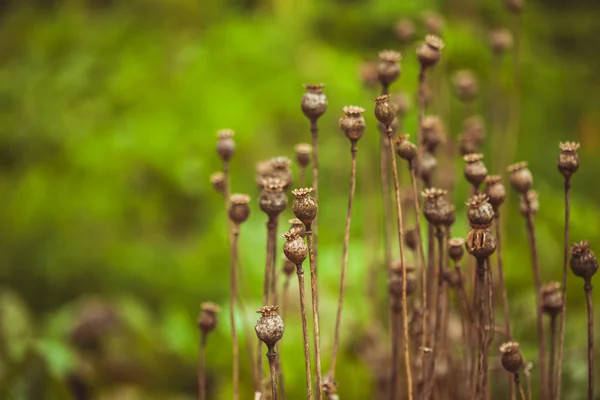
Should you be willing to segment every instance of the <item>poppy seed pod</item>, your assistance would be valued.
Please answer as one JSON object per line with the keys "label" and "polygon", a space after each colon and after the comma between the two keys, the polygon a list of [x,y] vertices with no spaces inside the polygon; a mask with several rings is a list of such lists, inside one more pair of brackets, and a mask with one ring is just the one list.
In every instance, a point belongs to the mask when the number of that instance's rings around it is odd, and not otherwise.
{"label": "poppy seed pod", "polygon": [[351,142],[355,142],[359,140],[364,133],[365,129],[365,121],[362,115],[364,109],[360,107],[356,106],[347,106],[343,108],[345,115],[339,119],[339,126],[340,128]]}
{"label": "poppy seed pod", "polygon": [[[388,287],[391,295],[401,299],[403,290],[402,269],[400,260],[395,260],[392,264],[390,268],[391,272],[390,278],[388,282]],[[418,282],[418,278],[414,275],[415,268],[411,266],[406,266],[406,292],[408,296],[412,294],[417,290]]]}
{"label": "poppy seed pod", "polygon": [[218,139],[217,144],[217,152],[223,161],[229,161],[235,152],[235,143],[233,139],[234,131],[229,129],[224,129],[217,132]]}
{"label": "poppy seed pod", "polygon": [[411,105],[409,98],[407,94],[403,92],[398,92],[391,96],[390,100],[395,106],[397,111],[397,115],[401,117],[405,116],[410,109]]}
{"label": "poppy seed pod", "polygon": [[389,128],[396,115],[396,110],[394,105],[389,102],[390,95],[386,94],[377,97],[373,99],[376,103],[374,112],[376,117],[378,121],[385,125],[385,126]]}
{"label": "poppy seed pod", "polygon": [[431,153],[427,151],[422,153],[420,160],[420,164],[417,170],[421,179],[426,182],[430,181],[437,166],[437,158]]}
{"label": "poppy seed pod", "polygon": [[523,194],[530,190],[533,184],[533,177],[531,171],[527,167],[527,162],[519,162],[508,167],[508,171],[511,173],[510,178],[510,182],[515,189],[522,194]]}
{"label": "poppy seed pod", "polygon": [[433,153],[440,144],[444,142],[445,138],[445,128],[440,118],[436,116],[424,116],[421,126],[422,138],[423,144],[429,152]]}
{"label": "poppy seed pod", "polygon": [[495,214],[492,205],[489,203],[486,195],[481,193],[475,195],[468,200],[466,204],[468,206],[467,217],[472,228],[489,228],[493,222]]}
{"label": "poppy seed pod", "polygon": [[292,208],[294,215],[308,227],[312,222],[316,216],[318,210],[318,206],[314,198],[310,195],[314,188],[301,188],[292,190],[292,194],[296,196],[293,202]]}
{"label": "poppy seed pod", "polygon": [[489,36],[489,40],[490,46],[494,54],[501,55],[512,48],[513,44],[513,38],[512,34],[509,29],[503,28],[496,28],[491,31]]}
{"label": "poppy seed pod", "polygon": [[422,20],[426,31],[427,32],[434,35],[441,36],[442,31],[444,26],[444,18],[440,14],[430,11],[423,14]]}
{"label": "poppy seed pod", "polygon": [[559,143],[560,152],[557,164],[559,170],[563,176],[567,179],[578,170],[579,164],[579,157],[577,151],[581,144],[574,142]]}
{"label": "poppy seed pod", "polygon": [[461,238],[452,238],[448,240],[448,253],[450,258],[456,263],[460,262],[464,254],[464,250],[465,240]]}
{"label": "poppy seed pod", "polygon": [[288,221],[291,225],[290,229],[288,230],[296,232],[299,236],[303,237],[305,233],[305,227],[304,223],[297,218],[293,218],[288,220]]}
{"label": "poppy seed pod", "polygon": [[477,146],[481,145],[484,141],[486,135],[485,132],[485,126],[483,120],[480,116],[475,115],[470,117],[466,118],[463,123],[463,130],[464,134],[469,138],[467,139],[474,141]]}
{"label": "poppy seed pod", "polygon": [[469,134],[465,132],[461,135],[460,144],[460,151],[461,155],[465,156],[466,155],[476,153],[479,151],[479,146],[477,143]]}
{"label": "poppy seed pod", "polygon": [[291,261],[284,255],[283,260],[282,270],[285,275],[289,277],[291,275],[295,272],[296,268],[295,264]]}
{"label": "poppy seed pod", "polygon": [[458,70],[453,76],[452,81],[454,89],[455,94],[460,101],[467,103],[475,99],[478,93],[478,84],[476,76],[471,71],[467,70]]}
{"label": "poppy seed pod", "polygon": [[255,180],[257,184],[258,188],[262,190],[262,184],[265,179],[273,175],[273,169],[271,164],[271,160],[265,160],[259,161],[256,165],[256,173]]}
{"label": "poppy seed pod", "polygon": [[457,270],[453,269],[445,268],[442,272],[443,277],[446,282],[452,287],[455,288],[459,287],[460,281],[460,277]]}
{"label": "poppy seed pod", "polygon": [[519,343],[512,341],[504,343],[500,346],[500,351],[502,354],[501,361],[504,368],[507,371],[514,374],[520,371],[524,364],[524,359],[519,347]]}
{"label": "poppy seed pod", "polygon": [[213,303],[209,302],[205,302],[201,304],[201,312],[197,322],[199,330],[205,335],[211,332],[216,328],[217,324],[217,314],[220,310],[219,306]]}
{"label": "poppy seed pod", "polygon": [[296,159],[297,163],[300,167],[305,168],[309,165],[311,160],[312,146],[306,143],[300,143],[295,145]]}
{"label": "poppy seed pod", "polygon": [[560,289],[561,286],[559,282],[548,282],[550,283],[543,284],[540,289],[542,308],[543,312],[551,316],[556,316],[562,311],[563,299],[562,293]]}
{"label": "poppy seed pod", "polygon": [[394,143],[397,155],[401,158],[409,162],[410,164],[413,160],[417,155],[417,148],[415,144],[411,143],[408,139],[410,135],[400,135],[398,138],[394,139]]}
{"label": "poppy seed pod", "polygon": [[398,40],[403,43],[409,42],[413,40],[415,35],[415,31],[416,31],[414,22],[411,20],[406,18],[402,18],[395,24],[394,31]]}
{"label": "poppy seed pod", "polygon": [[307,257],[308,249],[303,239],[299,236],[297,232],[290,231],[283,234],[282,237],[286,239],[286,241],[283,246],[284,256],[290,261],[296,265],[301,265]]}
{"label": "poppy seed pod", "polygon": [[228,214],[231,221],[238,225],[246,221],[250,214],[250,209],[248,204],[251,199],[248,195],[242,194],[234,194],[230,196],[230,203],[229,210]]}
{"label": "poppy seed pod", "polygon": [[425,199],[423,207],[423,212],[428,222],[435,226],[443,225],[446,220],[446,214],[448,206],[448,203],[445,198],[447,191],[439,188],[427,188],[422,193],[422,195]]}
{"label": "poppy seed pod", "polygon": [[446,227],[451,227],[454,223],[456,220],[455,210],[455,206],[451,204],[448,204],[443,211],[443,220],[442,225]]}
{"label": "poppy seed pod", "polygon": [[478,228],[470,230],[465,241],[465,246],[468,252],[478,260],[482,260],[487,258],[493,254],[496,248],[496,240],[488,229],[476,229]]}
{"label": "poppy seed pod", "polygon": [[397,52],[390,50],[384,50],[379,53],[379,61],[377,65],[377,70],[378,78],[382,86],[387,87],[396,80],[397,80],[400,75],[401,70],[399,62],[401,58],[401,54]]}
{"label": "poppy seed pod", "polygon": [[422,69],[424,69],[435,66],[438,62],[440,58],[440,50],[444,47],[444,43],[438,36],[432,35],[427,35],[425,38],[425,42],[417,48],[417,56],[420,63]]}
{"label": "poppy seed pod", "polygon": [[306,91],[303,95],[301,103],[301,108],[303,113],[310,121],[315,122],[326,112],[328,103],[327,98],[323,92],[324,84],[305,84],[304,87]]}
{"label": "poppy seed pod", "polygon": [[283,190],[284,188],[284,183],[278,178],[268,178],[263,181],[263,189],[260,194],[259,201],[260,209],[270,217],[276,217],[286,208],[288,200],[287,196]]}
{"label": "poppy seed pod", "polygon": [[276,343],[282,338],[284,331],[284,323],[278,313],[279,306],[264,306],[255,312],[262,314],[255,326],[255,331],[259,339],[271,350],[272,350]]}
{"label": "poppy seed pod", "polygon": [[591,279],[598,269],[598,262],[593,251],[590,248],[590,243],[584,240],[573,245],[571,249],[571,253],[570,266],[573,273],[577,276],[587,280]]}
{"label": "poppy seed pod", "polygon": [[419,241],[418,230],[417,232],[416,228],[411,228],[413,229],[408,229],[404,234],[404,242],[410,250],[415,251],[417,250],[417,248]]}
{"label": "poppy seed pod", "polygon": [[530,215],[528,214],[536,215],[539,208],[539,197],[537,192],[533,190],[529,190],[526,194],[521,196],[520,209],[521,214],[524,216]]}
{"label": "poppy seed pod", "polygon": [[506,196],[506,192],[505,187],[502,182],[502,177],[498,175],[488,175],[485,179],[486,186],[485,193],[488,198],[488,200],[496,211],[504,201]]}
{"label": "poppy seed pod", "polygon": [[467,154],[463,158],[466,163],[464,170],[464,176],[474,187],[478,189],[480,185],[484,182],[488,172],[486,167],[482,160],[483,158],[483,154],[477,153]]}
{"label": "poppy seed pod", "polygon": [[210,182],[212,183],[214,190],[221,194],[224,194],[226,181],[225,180],[225,176],[223,172],[216,172],[210,175]]}
{"label": "poppy seed pod", "polygon": [[271,171],[268,177],[278,178],[283,182],[284,186],[284,190],[288,190],[292,186],[293,182],[293,176],[292,172],[290,168],[292,162],[289,158],[281,156],[270,159]]}

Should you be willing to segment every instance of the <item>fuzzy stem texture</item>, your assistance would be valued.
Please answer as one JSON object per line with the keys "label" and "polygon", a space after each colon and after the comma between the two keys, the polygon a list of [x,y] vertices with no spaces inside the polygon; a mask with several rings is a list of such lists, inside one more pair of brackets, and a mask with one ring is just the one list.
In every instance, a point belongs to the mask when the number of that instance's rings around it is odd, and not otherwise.
{"label": "fuzzy stem texture", "polygon": [[556,395],[556,400],[560,399],[561,392],[562,372],[562,368],[564,345],[565,336],[566,314],[567,292],[568,257],[569,253],[570,227],[570,188],[571,186],[570,177],[566,177],[564,183],[565,216],[564,235],[563,273],[562,282],[562,295],[563,299],[561,315],[557,367],[557,379],[555,395]]}
{"label": "fuzzy stem texture", "polygon": [[333,382],[334,381],[336,364],[338,354],[341,328],[341,320],[346,282],[346,276],[348,260],[348,254],[353,203],[356,185],[357,153],[357,142],[352,140],[351,149],[351,163],[350,186],[346,221],[345,228],[342,262],[340,286],[340,291],[336,319],[335,332],[331,365],[329,374]]}
{"label": "fuzzy stem texture", "polygon": [[322,400],[322,381],[321,364],[320,341],[319,314],[319,310],[317,276],[317,271],[315,251],[315,247],[311,225],[305,227],[310,261],[311,283],[312,309],[313,316],[315,356],[316,382],[316,396],[317,400]]}
{"label": "fuzzy stem texture", "polygon": [[299,294],[303,335],[304,354],[307,395],[308,400],[313,400],[312,389],[312,377],[310,361],[310,350],[306,308],[305,297],[305,290],[304,271],[301,263],[296,265],[299,290]]}

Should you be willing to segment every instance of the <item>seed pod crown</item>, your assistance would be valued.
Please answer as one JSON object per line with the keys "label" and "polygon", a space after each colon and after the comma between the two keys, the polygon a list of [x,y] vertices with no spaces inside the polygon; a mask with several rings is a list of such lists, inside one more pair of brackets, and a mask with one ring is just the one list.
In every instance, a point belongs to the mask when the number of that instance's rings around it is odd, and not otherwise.
{"label": "seed pod crown", "polygon": [[315,123],[326,111],[328,103],[327,98],[323,92],[324,84],[306,84],[303,85],[306,90],[302,98],[301,104],[301,108],[306,117]]}
{"label": "seed pod crown", "polygon": [[255,312],[262,314],[255,326],[255,330],[257,337],[267,345],[270,349],[282,338],[284,331],[284,323],[278,313],[279,306],[264,306]]}
{"label": "seed pod crown", "polygon": [[502,353],[502,357],[501,361],[504,368],[509,372],[513,373],[517,373],[523,367],[524,363],[523,355],[520,350],[519,342],[510,341],[510,342],[503,343],[500,347],[500,352]]}
{"label": "seed pod crown", "polygon": [[467,212],[467,216],[470,224],[473,228],[485,229],[490,227],[493,221],[495,213],[485,194],[479,193],[470,198],[466,203],[469,208]]}
{"label": "seed pod crown", "polygon": [[589,242],[585,241],[580,241],[571,247],[571,256],[570,263],[571,269],[575,275],[587,280],[588,280],[598,271],[598,262],[594,253],[590,248]]}
{"label": "seed pod crown", "polygon": [[574,142],[559,143],[560,152],[557,164],[559,170],[564,177],[568,178],[578,170],[579,166],[579,157],[577,151],[581,144]]}

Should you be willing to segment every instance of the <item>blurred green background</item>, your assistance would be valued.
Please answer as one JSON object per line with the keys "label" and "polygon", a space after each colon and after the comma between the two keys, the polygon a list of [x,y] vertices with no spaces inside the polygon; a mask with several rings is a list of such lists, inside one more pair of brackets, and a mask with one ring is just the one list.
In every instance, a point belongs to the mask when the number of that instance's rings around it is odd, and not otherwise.
{"label": "blurred green background", "polygon": [[[391,88],[405,91],[414,99],[418,68],[413,51],[418,41],[400,45],[392,27],[401,16],[415,21],[417,39],[425,34],[421,17],[428,10],[444,15],[444,61],[433,74],[437,83],[449,84],[452,71],[467,68],[478,74],[481,94],[474,108],[489,122],[492,78],[488,31],[495,26],[514,28],[515,22],[500,0],[393,1],[379,0],[3,0],[0,4],[0,228],[0,399],[190,399],[195,397],[198,338],[196,323],[200,301],[215,301],[227,309],[229,260],[222,198],[211,187],[208,176],[222,167],[215,151],[216,130],[227,127],[236,131],[237,152],[232,162],[232,190],[259,197],[254,178],[255,162],[281,154],[293,158],[293,144],[309,141],[308,123],[299,110],[303,83],[325,82],[330,109],[321,120],[320,245],[323,369],[329,366],[339,275],[350,160],[348,140],[336,128],[343,104],[364,105],[368,127],[358,154],[359,177],[350,248],[349,277],[338,375],[341,399],[368,399],[377,383],[377,372],[365,360],[363,337],[370,321],[364,281],[370,264],[381,264],[381,243],[368,235],[381,230],[377,145],[380,138],[371,112],[377,89],[364,89],[358,70],[364,60],[376,60],[378,50],[389,48],[403,51],[402,76]],[[600,34],[600,3],[593,1],[527,1],[523,19],[521,129],[513,161],[528,160],[540,195],[537,229],[543,280],[561,280],[563,219],[562,177],[556,170],[559,140],[581,141],[581,168],[573,178],[572,241],[586,239],[598,250],[600,213],[599,162],[595,159],[600,149],[600,82],[597,38]],[[517,195],[505,204],[505,262],[514,335],[533,364],[533,384],[537,383],[534,295],[525,224],[519,213]],[[581,281],[570,277],[564,388],[564,398],[583,398],[587,376],[585,308]],[[266,219],[253,199],[251,219],[242,227],[240,247],[247,321],[253,326],[262,291]],[[296,281],[292,279],[290,308],[281,351],[288,398],[303,398],[303,364]],[[227,311],[221,313],[219,327],[208,340],[209,399],[231,399],[231,354]],[[450,141],[460,133],[463,107],[442,85],[429,112],[443,112]],[[453,235],[467,235],[463,204],[469,190],[462,178],[462,161],[455,162],[457,220]],[[501,64],[501,104],[514,94],[511,54]],[[245,350],[242,346],[242,398],[252,398],[251,376]],[[492,362],[495,394],[506,393],[504,373]],[[416,133],[415,109],[406,117],[405,132]],[[486,161],[500,148],[485,146]],[[382,300],[386,292],[383,276],[379,288]]]}

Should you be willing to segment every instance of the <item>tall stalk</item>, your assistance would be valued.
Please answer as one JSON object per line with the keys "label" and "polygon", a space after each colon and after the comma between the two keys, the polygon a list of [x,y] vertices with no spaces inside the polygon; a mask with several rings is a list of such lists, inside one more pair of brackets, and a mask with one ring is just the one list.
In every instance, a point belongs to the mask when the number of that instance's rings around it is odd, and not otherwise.
{"label": "tall stalk", "polygon": [[481,400],[484,398],[485,382],[485,376],[487,372],[485,369],[485,353],[486,331],[485,321],[486,315],[485,286],[486,264],[485,259],[479,258],[477,260],[477,273],[476,290],[478,302],[478,345],[477,374],[475,390],[475,400]]}
{"label": "tall stalk", "polygon": [[564,183],[565,218],[564,235],[563,273],[562,284],[562,292],[563,300],[561,314],[559,340],[557,367],[557,382],[555,394],[556,396],[556,400],[560,400],[561,388],[563,355],[565,335],[566,315],[567,289],[567,275],[568,263],[569,247],[570,205],[570,186],[571,188],[570,176],[566,176]]}
{"label": "tall stalk", "polygon": [[526,400],[526,398],[522,387],[520,383],[520,377],[518,373],[515,373],[514,376],[514,383],[517,391],[518,391],[520,398],[520,400]]}
{"label": "tall stalk", "polygon": [[207,334],[201,332],[200,345],[199,363],[198,374],[199,400],[206,400],[206,381],[205,366],[205,362],[206,344]]}
{"label": "tall stalk", "polygon": [[308,400],[313,400],[312,387],[312,375],[310,361],[310,351],[309,338],[305,297],[305,288],[304,271],[301,262],[296,265],[296,271],[298,279],[300,305],[303,336],[305,367],[305,371],[307,395]]}
{"label": "tall stalk", "polygon": [[232,232],[231,258],[230,281],[230,319],[232,339],[233,365],[233,396],[234,400],[239,400],[239,346],[235,318],[235,300],[237,292],[237,266],[238,252],[239,230],[239,224],[233,224],[231,232]]}
{"label": "tall stalk", "polygon": [[389,184],[389,157],[388,140],[383,134],[381,137],[380,154],[380,171],[381,185],[384,209],[384,261],[386,270],[389,270],[392,260],[392,249],[391,245],[392,235],[392,217],[390,191]]}
{"label": "tall stalk", "polygon": [[[318,205],[318,192],[319,184],[318,186],[319,169],[318,146],[318,129],[317,120],[311,120],[310,128],[311,134],[312,156],[312,179],[313,197]],[[318,253],[318,216],[316,216],[312,223],[312,232],[314,244],[314,270],[315,278],[316,280]],[[311,265],[311,283],[312,279],[312,263]],[[321,368],[320,367],[320,363],[316,364]]]}
{"label": "tall stalk", "polygon": [[588,400],[594,400],[594,341],[593,318],[593,306],[592,289],[593,289],[590,278],[585,279],[585,284],[584,288],[586,297],[587,310],[588,324],[588,396]]}
{"label": "tall stalk", "polygon": [[[319,314],[318,288],[317,277],[317,266],[315,248],[315,242],[313,237],[312,224],[306,225],[306,235],[310,262],[311,282],[312,311],[313,315],[315,356],[316,382],[316,396],[317,400],[322,400],[322,381],[321,364],[320,341]],[[316,165],[316,159],[314,163]]]}
{"label": "tall stalk", "polygon": [[555,388],[554,383],[555,361],[556,349],[556,320],[557,316],[553,313],[550,317],[549,327],[550,331],[550,349],[549,378],[549,391],[550,399],[554,399],[554,392]]}
{"label": "tall stalk", "polygon": [[271,392],[271,400],[278,400],[277,383],[277,360],[276,362],[277,354],[275,351],[273,346],[268,348],[267,356],[269,363],[270,370]]}

